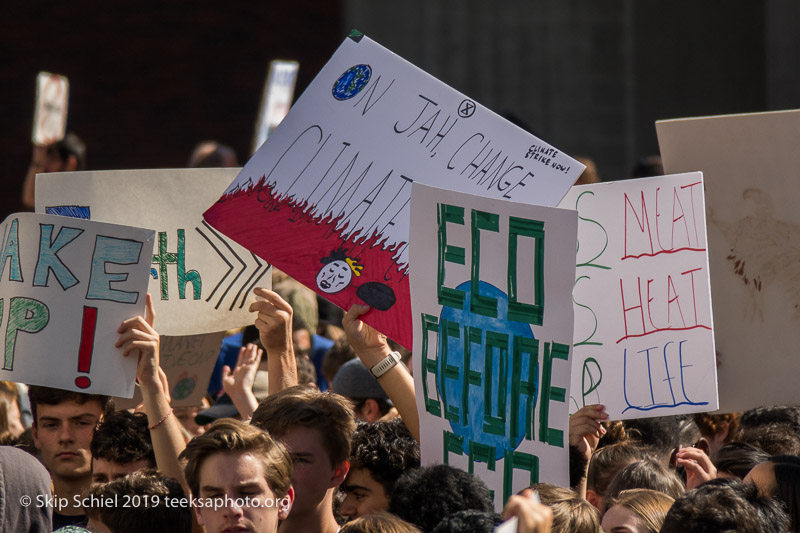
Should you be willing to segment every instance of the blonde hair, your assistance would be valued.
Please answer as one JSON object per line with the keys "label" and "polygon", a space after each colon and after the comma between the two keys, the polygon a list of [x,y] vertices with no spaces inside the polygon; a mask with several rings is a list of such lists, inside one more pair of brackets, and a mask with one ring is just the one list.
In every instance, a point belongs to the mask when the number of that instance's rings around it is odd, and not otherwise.
{"label": "blonde hair", "polygon": [[639,518],[650,533],[659,533],[667,513],[675,500],[671,496],[654,490],[646,489],[630,489],[623,491],[616,497],[610,499],[607,508],[610,509],[613,505],[618,505],[630,510]]}
{"label": "blonde hair", "polygon": [[390,513],[382,512],[372,514],[360,517],[352,521],[348,522],[340,529],[340,533],[421,533],[420,529]]}

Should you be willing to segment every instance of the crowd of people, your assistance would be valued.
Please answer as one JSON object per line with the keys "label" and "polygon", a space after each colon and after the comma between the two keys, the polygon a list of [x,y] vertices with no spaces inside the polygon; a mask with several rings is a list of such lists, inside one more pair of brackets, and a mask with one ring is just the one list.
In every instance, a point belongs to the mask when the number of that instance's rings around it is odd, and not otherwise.
{"label": "crowd of people", "polygon": [[[731,531],[759,533],[800,531],[800,407],[762,407],[742,413],[685,415],[610,422],[602,405],[586,405],[569,419],[569,488],[539,482],[510,497],[498,514],[492,492],[479,477],[448,465],[420,466],[420,433],[410,353],[360,320],[370,308],[356,304],[344,314],[281,272],[274,272],[273,289],[255,288],[252,326],[228,335],[202,407],[172,407],[168,380],[160,367],[159,336],[151,297],[147,296],[147,313],[121,323],[117,345],[123,357],[138,357],[136,377],[143,401],[135,410],[116,410],[110,397],[0,381],[0,532],[70,532],[119,533],[153,531],[360,533],[445,532],[600,532],[614,533]],[[191,163],[200,166],[204,157],[235,161],[235,154],[206,145],[195,150]],[[33,167],[55,166],[61,149],[36,150]],[[68,168],[78,168],[79,163],[68,147],[64,150]]]}

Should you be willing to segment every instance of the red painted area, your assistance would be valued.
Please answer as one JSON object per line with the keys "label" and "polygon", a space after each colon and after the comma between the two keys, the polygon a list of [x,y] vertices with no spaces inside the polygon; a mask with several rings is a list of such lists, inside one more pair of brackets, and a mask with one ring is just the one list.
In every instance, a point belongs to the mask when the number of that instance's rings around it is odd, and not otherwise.
{"label": "red painted area", "polygon": [[[97,318],[97,308],[93,307],[84,306],[83,311],[83,318],[81,332],[81,338],[79,347],[78,372],[86,373],[90,372],[92,357]],[[91,384],[91,380],[86,376],[80,376],[75,379],[75,384],[80,388],[88,388]]]}
{"label": "red painted area", "polygon": [[[313,215],[306,202],[283,198],[262,178],[256,185],[224,196],[204,214],[205,220],[221,232],[335,304],[346,310],[354,303],[365,303],[356,295],[357,287],[369,282],[383,283],[391,287],[395,293],[396,303],[386,311],[372,310],[363,317],[364,321],[407,348],[412,349],[412,330],[409,281],[407,269],[401,267],[394,258],[405,242],[388,247],[377,233],[363,237],[357,234],[345,238],[346,227],[335,229],[341,219]],[[340,248],[363,267],[360,276],[353,276],[351,284],[338,293],[326,294],[316,287],[316,275],[324,265],[320,260]]]}

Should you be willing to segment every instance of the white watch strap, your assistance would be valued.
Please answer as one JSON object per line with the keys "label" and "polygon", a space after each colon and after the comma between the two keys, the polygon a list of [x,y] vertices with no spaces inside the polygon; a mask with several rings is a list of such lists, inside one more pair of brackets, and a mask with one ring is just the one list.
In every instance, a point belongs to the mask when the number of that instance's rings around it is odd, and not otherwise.
{"label": "white watch strap", "polygon": [[375,378],[379,378],[399,363],[401,359],[401,354],[397,351],[393,351],[384,358],[384,359],[372,367],[370,371]]}

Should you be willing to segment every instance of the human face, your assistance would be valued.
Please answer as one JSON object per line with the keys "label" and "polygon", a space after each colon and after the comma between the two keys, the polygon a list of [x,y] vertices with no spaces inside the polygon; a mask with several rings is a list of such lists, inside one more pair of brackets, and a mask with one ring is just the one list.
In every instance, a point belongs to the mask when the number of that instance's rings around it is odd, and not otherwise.
{"label": "human face", "polygon": [[[293,496],[292,488],[284,499],[277,499],[266,481],[262,459],[248,452],[220,452],[207,457],[199,467],[199,493],[197,497],[202,501],[217,500],[218,506],[193,507],[199,523],[205,527],[207,533],[273,533],[277,531],[278,523],[288,516]],[[245,505],[256,500],[257,504]]]}
{"label": "human face", "polygon": [[341,515],[350,520],[366,515],[389,510],[389,499],[382,484],[374,480],[368,469],[364,468],[353,468],[348,474],[342,486],[345,496],[339,511]]}
{"label": "human face", "polygon": [[95,458],[92,462],[92,483],[108,483],[134,472],[155,466],[149,460],[145,459],[122,464],[102,458]]}
{"label": "human face", "polygon": [[627,508],[619,505],[614,505],[606,511],[603,517],[601,527],[607,533],[648,533],[648,529],[634,512]]}
{"label": "human face", "polygon": [[344,462],[334,467],[331,463],[330,456],[323,444],[323,436],[317,429],[297,426],[290,429],[279,440],[286,446],[292,458],[294,467],[292,481],[296,497],[292,512],[298,515],[313,512],[325,498],[329,490],[338,486],[342,481],[347,473],[348,463]]}
{"label": "human face", "polygon": [[35,447],[41,451],[42,460],[54,479],[77,480],[91,477],[91,458],[90,445],[94,429],[103,414],[99,402],[89,401],[82,404],[69,400],[56,405],[37,404],[37,419],[33,429]]}
{"label": "human face", "polygon": [[316,284],[324,293],[335,293],[341,291],[351,282],[352,276],[352,271],[347,263],[341,260],[335,260],[325,265],[318,273],[316,277]]}
{"label": "human face", "polygon": [[757,465],[751,469],[745,477],[743,481],[754,483],[758,489],[759,494],[769,498],[773,496],[776,488],[776,483],[774,469],[774,463],[767,461]]}

